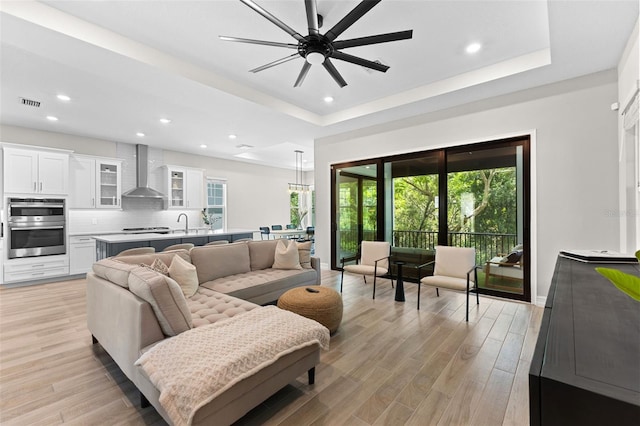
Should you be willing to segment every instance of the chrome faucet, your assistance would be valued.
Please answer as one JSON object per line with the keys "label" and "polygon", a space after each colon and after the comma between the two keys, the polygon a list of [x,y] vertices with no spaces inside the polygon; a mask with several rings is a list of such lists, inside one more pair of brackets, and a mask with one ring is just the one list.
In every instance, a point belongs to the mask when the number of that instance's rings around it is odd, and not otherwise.
{"label": "chrome faucet", "polygon": [[179,223],[182,216],[184,216],[186,221],[185,226],[185,234],[187,234],[189,230],[188,221],[188,216],[184,213],[180,213],[178,217],[177,222]]}

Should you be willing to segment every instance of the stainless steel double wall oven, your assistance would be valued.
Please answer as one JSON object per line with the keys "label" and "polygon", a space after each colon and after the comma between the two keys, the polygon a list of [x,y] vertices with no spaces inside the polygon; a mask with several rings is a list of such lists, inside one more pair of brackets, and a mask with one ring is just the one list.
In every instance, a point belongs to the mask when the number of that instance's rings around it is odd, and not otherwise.
{"label": "stainless steel double wall oven", "polygon": [[66,222],[65,199],[35,198],[8,198],[8,255],[9,259],[62,254],[66,254]]}

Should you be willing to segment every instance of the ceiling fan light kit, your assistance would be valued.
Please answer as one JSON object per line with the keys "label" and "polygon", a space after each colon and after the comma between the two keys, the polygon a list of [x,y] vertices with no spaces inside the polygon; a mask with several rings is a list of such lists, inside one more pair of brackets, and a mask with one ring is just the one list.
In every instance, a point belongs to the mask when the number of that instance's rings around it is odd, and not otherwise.
{"label": "ceiling fan light kit", "polygon": [[325,55],[319,52],[318,52],[313,51],[306,54],[305,58],[308,63],[312,65],[317,65],[322,64],[325,60]]}
{"label": "ceiling fan light kit", "polygon": [[309,34],[303,36],[260,6],[251,0],[239,0],[243,3],[286,32],[296,40],[298,44],[275,42],[225,36],[219,36],[221,40],[236,42],[297,49],[297,53],[292,54],[249,71],[256,73],[302,56],[305,61],[293,87],[299,87],[302,83],[312,65],[322,65],[341,88],[347,86],[346,82],[332,63],[331,58],[351,63],[382,72],[387,72],[389,66],[345,53],[339,50],[348,48],[408,39],[412,38],[412,30],[408,30],[337,41],[340,35],[382,0],[363,0],[336,24],[323,35],[319,30],[322,26],[323,17],[318,14],[316,0],[304,0]]}

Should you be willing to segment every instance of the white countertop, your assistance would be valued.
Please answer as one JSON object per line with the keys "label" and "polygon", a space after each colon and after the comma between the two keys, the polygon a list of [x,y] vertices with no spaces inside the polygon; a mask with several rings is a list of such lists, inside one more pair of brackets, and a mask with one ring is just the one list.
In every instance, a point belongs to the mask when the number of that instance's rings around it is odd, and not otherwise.
{"label": "white countertop", "polygon": [[110,234],[92,235],[93,238],[99,241],[110,243],[144,241],[156,240],[173,239],[187,237],[205,237],[213,235],[217,235],[221,236],[259,232],[259,230],[247,229],[228,229],[226,230],[218,230],[214,231],[210,230],[190,230],[188,234],[183,231],[174,231],[166,234],[154,233],[118,234]]}

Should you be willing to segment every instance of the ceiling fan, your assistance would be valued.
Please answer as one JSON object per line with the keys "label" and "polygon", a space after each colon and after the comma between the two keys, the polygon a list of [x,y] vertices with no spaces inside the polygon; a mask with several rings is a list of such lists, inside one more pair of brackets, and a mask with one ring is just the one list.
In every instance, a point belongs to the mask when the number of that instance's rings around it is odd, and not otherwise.
{"label": "ceiling fan", "polygon": [[341,34],[382,0],[363,0],[326,33],[321,34],[319,30],[322,25],[323,17],[317,13],[316,0],[305,0],[305,4],[309,35],[303,36],[260,6],[251,0],[239,0],[243,3],[286,32],[296,40],[298,44],[277,42],[224,36],[219,36],[221,40],[288,48],[297,50],[297,52],[285,57],[253,69],[249,71],[256,73],[300,57],[306,59],[293,87],[301,86],[311,66],[321,63],[340,87],[347,86],[346,82],[332,63],[331,59],[341,60],[382,72],[387,72],[389,66],[345,53],[340,49],[408,39],[412,38],[413,30],[409,30],[375,35],[338,41],[336,40]]}

